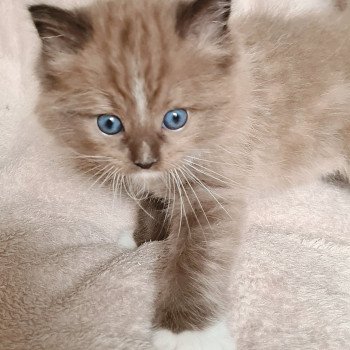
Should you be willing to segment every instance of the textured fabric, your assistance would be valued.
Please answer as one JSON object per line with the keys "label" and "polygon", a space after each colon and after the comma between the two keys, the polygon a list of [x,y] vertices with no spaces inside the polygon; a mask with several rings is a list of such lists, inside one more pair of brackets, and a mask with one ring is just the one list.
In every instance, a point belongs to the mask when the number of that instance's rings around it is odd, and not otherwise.
{"label": "textured fabric", "polygon": [[[32,112],[37,88],[32,68],[39,44],[22,1],[2,0],[0,4],[0,146],[0,350],[50,349],[65,350],[110,349],[143,350],[152,349],[149,342],[155,284],[153,272],[162,253],[162,243],[148,244],[133,252],[122,252],[117,243],[120,234],[133,228],[133,206],[126,200],[114,200],[110,193],[96,185],[91,189],[91,181],[65,166],[65,153],[57,148],[49,135],[38,125]],[[255,200],[251,206],[248,232],[244,235],[231,288],[232,307],[229,311],[232,333],[236,337],[238,349],[251,350],[292,350],[301,349],[344,350],[350,347],[350,191],[321,183],[316,183],[289,192]]]}

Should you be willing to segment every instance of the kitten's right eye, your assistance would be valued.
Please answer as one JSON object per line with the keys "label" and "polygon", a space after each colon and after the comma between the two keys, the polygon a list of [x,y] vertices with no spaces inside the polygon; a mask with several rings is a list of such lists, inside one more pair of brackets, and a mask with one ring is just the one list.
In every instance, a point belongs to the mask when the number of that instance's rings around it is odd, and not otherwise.
{"label": "kitten's right eye", "polygon": [[100,115],[97,120],[97,123],[99,128],[104,134],[111,135],[115,135],[123,131],[124,130],[123,125],[121,121],[117,116],[108,114],[104,114],[106,115]]}

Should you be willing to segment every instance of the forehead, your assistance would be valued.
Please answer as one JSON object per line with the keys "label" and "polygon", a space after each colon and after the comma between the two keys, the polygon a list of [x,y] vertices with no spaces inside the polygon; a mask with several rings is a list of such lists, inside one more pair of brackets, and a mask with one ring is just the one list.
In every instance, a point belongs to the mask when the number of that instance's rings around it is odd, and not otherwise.
{"label": "forehead", "polygon": [[80,55],[84,63],[83,79],[89,79],[88,83],[102,90],[108,89],[113,95],[113,101],[128,109],[128,112],[141,114],[150,109],[158,110],[163,109],[165,105],[169,107],[180,107],[187,103],[184,99],[185,90],[198,91],[199,79],[203,84],[203,79],[215,73],[215,69],[210,63],[210,59],[194,48],[193,44],[179,36],[176,32],[176,3],[172,1],[151,0],[145,1],[128,0],[100,3],[89,9],[90,15],[93,20],[93,38]]}

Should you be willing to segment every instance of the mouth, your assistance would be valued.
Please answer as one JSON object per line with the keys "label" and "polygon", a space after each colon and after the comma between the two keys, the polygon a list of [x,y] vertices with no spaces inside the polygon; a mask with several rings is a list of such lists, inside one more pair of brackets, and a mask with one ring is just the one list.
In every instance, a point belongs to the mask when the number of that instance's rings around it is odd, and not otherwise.
{"label": "mouth", "polygon": [[157,190],[158,189],[163,186],[164,180],[164,176],[163,172],[154,170],[139,170],[141,171],[134,172],[128,175],[129,180],[129,184],[131,185],[130,191],[135,194],[135,197],[139,198],[140,196],[143,197],[144,195]]}
{"label": "mouth", "polygon": [[130,175],[131,179],[137,182],[144,181],[144,182],[153,181],[159,180],[162,176],[163,173],[161,171],[155,170],[141,170],[134,172]]}

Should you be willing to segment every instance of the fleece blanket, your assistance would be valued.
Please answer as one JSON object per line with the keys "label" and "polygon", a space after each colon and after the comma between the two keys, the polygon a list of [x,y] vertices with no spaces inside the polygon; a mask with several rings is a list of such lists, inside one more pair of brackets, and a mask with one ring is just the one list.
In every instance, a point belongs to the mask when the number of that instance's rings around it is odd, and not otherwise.
{"label": "fleece blanket", "polygon": [[[134,228],[134,205],[125,198],[114,199],[109,192],[98,186],[91,187],[91,181],[64,165],[65,154],[38,124],[33,111],[38,88],[32,66],[39,49],[39,42],[26,10],[24,1],[1,0],[0,5],[0,311],[0,350],[71,350],[106,349],[144,350],[153,349],[150,343],[152,311],[155,281],[153,272],[162,254],[162,242],[146,244],[137,250],[126,252],[120,248],[118,242],[122,234]],[[231,287],[232,307],[228,310],[230,326],[239,350],[343,350],[350,349],[350,189],[318,182],[280,194],[254,200],[250,209],[249,229],[244,235]]]}

